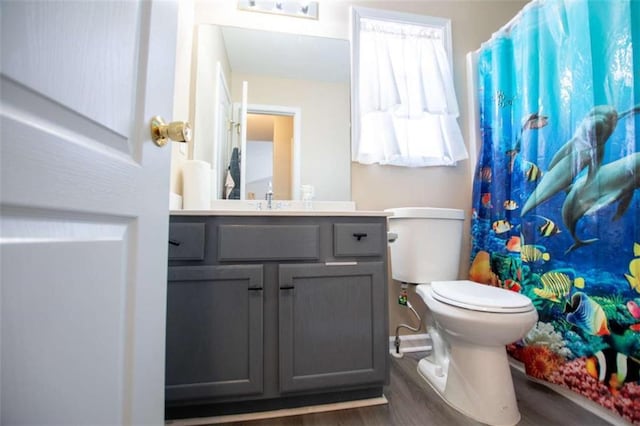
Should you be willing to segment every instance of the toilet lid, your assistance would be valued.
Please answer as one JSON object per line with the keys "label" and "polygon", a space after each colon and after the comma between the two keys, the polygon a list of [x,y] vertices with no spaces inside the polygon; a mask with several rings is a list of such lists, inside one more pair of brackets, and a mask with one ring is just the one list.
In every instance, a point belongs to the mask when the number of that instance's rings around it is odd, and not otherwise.
{"label": "toilet lid", "polygon": [[431,287],[433,298],[441,302],[462,308],[479,311],[499,313],[513,313],[526,312],[532,310],[533,306],[529,298],[516,292],[469,281],[440,281],[431,283]]}

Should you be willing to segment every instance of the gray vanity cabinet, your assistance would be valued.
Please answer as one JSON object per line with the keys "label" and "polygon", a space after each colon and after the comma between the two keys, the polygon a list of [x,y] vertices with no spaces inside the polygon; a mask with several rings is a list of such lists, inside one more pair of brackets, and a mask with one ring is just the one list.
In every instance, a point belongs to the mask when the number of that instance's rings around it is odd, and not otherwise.
{"label": "gray vanity cabinet", "polygon": [[231,266],[173,266],[168,269],[166,350],[167,361],[165,379],[166,383],[165,394],[167,400],[195,400],[205,398],[259,394],[263,392],[263,273],[261,265],[235,265]]}
{"label": "gray vanity cabinet", "polygon": [[280,298],[279,303],[280,391],[290,392],[352,386],[354,384],[381,383],[385,380],[386,348],[380,343],[386,341],[385,298],[385,271],[383,262],[360,262],[352,265],[298,264],[279,265]]}
{"label": "gray vanity cabinet", "polygon": [[[169,418],[174,417],[261,410],[379,396],[388,378],[388,350],[386,217],[382,216],[187,216],[172,215],[170,221],[167,312],[166,396]],[[212,411],[187,411],[205,407]]]}

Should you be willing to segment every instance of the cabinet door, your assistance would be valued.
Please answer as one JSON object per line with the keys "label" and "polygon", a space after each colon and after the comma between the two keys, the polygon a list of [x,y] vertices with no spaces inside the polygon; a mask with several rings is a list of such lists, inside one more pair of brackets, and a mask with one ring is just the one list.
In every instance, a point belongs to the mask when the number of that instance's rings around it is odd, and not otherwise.
{"label": "cabinet door", "polygon": [[237,265],[231,266],[184,266],[168,267],[166,367],[166,401],[201,399],[262,393],[263,387],[263,276],[262,265]]}
{"label": "cabinet door", "polygon": [[352,387],[375,384],[384,384],[386,373],[387,347],[387,334],[385,270],[383,262],[366,262],[353,265],[330,266],[323,264],[295,264],[281,265],[279,269],[280,298],[279,305],[280,391],[286,392]]}

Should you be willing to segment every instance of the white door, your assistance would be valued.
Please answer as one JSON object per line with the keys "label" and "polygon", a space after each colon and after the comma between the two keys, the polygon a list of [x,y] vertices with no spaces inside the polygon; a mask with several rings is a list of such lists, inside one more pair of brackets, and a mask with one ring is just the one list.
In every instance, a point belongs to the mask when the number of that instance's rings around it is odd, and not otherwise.
{"label": "white door", "polygon": [[37,1],[33,2],[1,1],[1,96],[0,255],[1,259],[0,414],[1,424],[104,424],[163,424],[164,361],[169,169],[170,149],[156,147],[149,138],[148,124],[153,114],[172,119],[177,3],[164,1],[74,2]]}
{"label": "white door", "polygon": [[233,107],[230,94],[228,88],[222,69],[221,62],[216,62],[216,87],[215,96],[216,98],[214,115],[215,117],[215,136],[214,147],[216,147],[213,164],[215,170],[213,182],[213,190],[212,199],[219,199],[226,198],[226,192],[224,191],[225,179],[228,171],[229,163],[231,157],[233,122]]}
{"label": "white door", "polygon": [[236,146],[239,146],[240,152],[240,200],[246,200],[246,157],[247,149],[246,151],[247,137],[247,115],[248,93],[248,82],[243,80],[242,87],[242,94],[241,103],[236,106],[236,114],[235,121],[239,124],[237,136],[238,138],[238,142]]}

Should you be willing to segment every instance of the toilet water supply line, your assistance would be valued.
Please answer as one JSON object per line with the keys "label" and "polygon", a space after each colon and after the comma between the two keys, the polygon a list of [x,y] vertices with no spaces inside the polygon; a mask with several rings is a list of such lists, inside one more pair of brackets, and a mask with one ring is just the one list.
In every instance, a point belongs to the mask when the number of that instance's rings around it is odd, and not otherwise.
{"label": "toilet water supply line", "polygon": [[418,319],[418,325],[415,327],[403,323],[398,325],[396,328],[394,343],[395,349],[394,357],[400,358],[404,355],[400,351],[400,346],[401,342],[399,332],[400,328],[405,328],[415,333],[419,331],[420,327],[422,321],[420,316],[410,303],[407,296],[407,290],[408,284],[402,281],[401,286],[400,296],[398,298],[398,303],[409,308]]}

